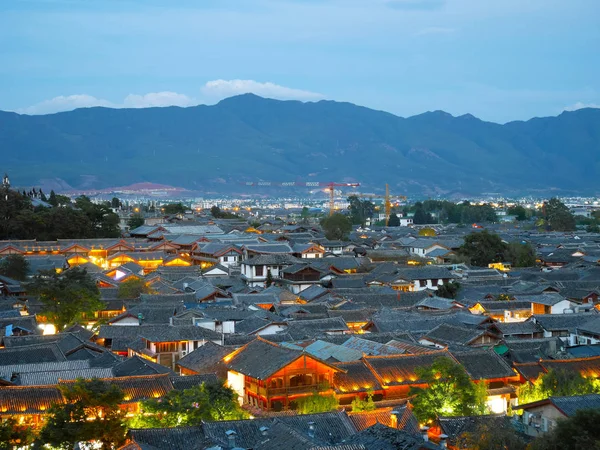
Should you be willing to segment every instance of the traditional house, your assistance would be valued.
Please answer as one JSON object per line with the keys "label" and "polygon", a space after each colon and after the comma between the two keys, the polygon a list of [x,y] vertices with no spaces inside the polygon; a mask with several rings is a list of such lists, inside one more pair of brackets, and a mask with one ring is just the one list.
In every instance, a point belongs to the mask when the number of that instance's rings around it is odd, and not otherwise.
{"label": "traditional house", "polygon": [[553,430],[559,420],[571,417],[578,411],[584,409],[600,409],[600,394],[588,394],[583,395],[564,397],[550,397],[546,399],[521,405],[515,406],[514,409],[518,411],[522,411],[521,420],[526,434],[535,437]]}
{"label": "traditional house", "polygon": [[298,294],[312,286],[320,284],[322,278],[324,274],[321,270],[316,268],[311,265],[301,264],[296,264],[283,268],[280,272],[280,278],[277,280],[277,284],[284,286],[294,294]]}
{"label": "traditional house", "polygon": [[243,402],[266,410],[273,410],[294,409],[296,399],[318,392],[323,394],[332,392],[333,375],[343,370],[302,351],[286,348],[260,338],[260,337],[223,358],[228,368],[228,384],[238,395]]}
{"label": "traditional house", "polygon": [[281,277],[280,272],[283,268],[301,263],[302,261],[289,254],[271,254],[257,256],[244,260],[241,264],[241,277],[250,287],[259,286],[264,286],[269,273],[272,279],[276,279]]}
{"label": "traditional house", "polygon": [[204,269],[218,264],[226,268],[238,266],[242,257],[242,251],[237,247],[233,245],[213,242],[209,243],[197,242],[192,249],[191,253],[191,257],[193,261]]}

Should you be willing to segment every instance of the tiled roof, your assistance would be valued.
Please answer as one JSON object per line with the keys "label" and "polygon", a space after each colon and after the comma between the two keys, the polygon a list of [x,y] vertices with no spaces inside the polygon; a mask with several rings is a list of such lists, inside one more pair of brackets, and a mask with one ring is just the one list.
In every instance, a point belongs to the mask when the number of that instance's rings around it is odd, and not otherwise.
{"label": "tiled roof", "polygon": [[201,426],[195,427],[158,428],[138,429],[130,429],[129,434],[132,440],[143,450],[203,450],[209,447],[211,443],[205,439],[203,430]]}
{"label": "tiled roof", "polygon": [[354,336],[352,336],[341,345],[358,351],[362,354],[370,356],[401,354],[405,353],[405,351],[396,347],[375,341],[364,339]]}
{"label": "tiled roof", "polygon": [[595,378],[600,374],[600,357],[590,357],[588,358],[578,358],[562,360],[542,360],[538,363],[547,371],[551,369],[556,370],[577,371],[583,376]]}
{"label": "tiled roof", "polygon": [[600,394],[590,394],[586,395],[582,395],[566,397],[550,397],[552,403],[564,413],[568,417],[573,416],[578,410],[585,409],[600,409]]}
{"label": "tiled roof", "polygon": [[23,386],[14,387],[0,387],[0,414],[44,414],[51,405],[58,403],[62,403],[64,400],[60,391],[56,386]]}
{"label": "tiled roof", "polygon": [[[385,425],[389,427],[395,427],[413,434],[420,433],[419,424],[416,418],[408,406],[401,406],[397,407],[392,407],[378,408],[374,411],[362,412],[351,412],[347,414],[357,430],[361,431],[377,423]],[[392,413],[394,410],[397,414],[397,425],[392,422]]]}
{"label": "tiled roof", "polygon": [[258,338],[243,347],[227,364],[230,369],[248,376],[259,379],[264,380],[277,371],[302,356],[302,352],[283,347],[264,340],[265,339]]}
{"label": "tiled roof", "polygon": [[290,321],[288,324],[288,328],[287,332],[296,339],[313,338],[329,332],[336,332],[348,330],[348,326],[342,317],[333,317],[335,318],[318,319],[310,320]]}
{"label": "tiled roof", "polygon": [[416,372],[418,368],[429,366],[438,358],[448,358],[452,360],[448,352],[444,350],[434,351],[428,354],[410,355],[386,356],[381,356],[365,357],[364,359],[374,372],[386,385],[393,386],[411,384],[416,384],[420,381]]}
{"label": "tiled roof", "polygon": [[191,352],[182,358],[177,363],[178,365],[187,369],[200,373],[204,373],[203,369],[208,369],[212,371],[214,367],[220,364],[224,364],[223,359],[226,355],[232,353],[232,349],[224,347],[209,341],[197,349]]}
{"label": "tiled roof", "polygon": [[517,375],[504,359],[491,349],[485,349],[483,350],[476,350],[465,352],[452,352],[452,354],[463,367],[473,380],[485,380],[508,377],[513,377]]}
{"label": "tiled roof", "polygon": [[486,424],[491,429],[498,429],[511,426],[509,418],[504,414],[491,414],[493,415],[471,416],[443,417],[438,417],[438,423],[443,433],[449,437],[450,442],[454,442],[461,434],[476,432],[479,427]]}
{"label": "tiled roof", "polygon": [[376,376],[371,369],[367,366],[363,360],[349,362],[335,363],[336,367],[343,369],[347,373],[339,372],[334,375],[334,385],[335,389],[338,393],[353,392],[364,392],[372,390],[379,390],[383,388]]}

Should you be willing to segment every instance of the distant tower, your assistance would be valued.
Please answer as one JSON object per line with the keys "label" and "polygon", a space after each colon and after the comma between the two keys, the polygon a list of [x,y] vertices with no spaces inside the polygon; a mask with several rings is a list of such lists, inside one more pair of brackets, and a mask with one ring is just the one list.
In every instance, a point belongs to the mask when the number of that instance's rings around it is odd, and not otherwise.
{"label": "distant tower", "polygon": [[5,173],[2,184],[3,187],[5,192],[5,201],[8,201],[8,197],[10,186],[10,181],[7,174]]}

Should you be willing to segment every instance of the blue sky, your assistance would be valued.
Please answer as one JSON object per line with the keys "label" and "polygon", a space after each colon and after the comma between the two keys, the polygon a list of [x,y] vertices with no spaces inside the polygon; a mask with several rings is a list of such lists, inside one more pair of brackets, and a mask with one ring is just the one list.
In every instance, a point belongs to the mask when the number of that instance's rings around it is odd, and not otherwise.
{"label": "blue sky", "polygon": [[559,114],[561,110],[600,105],[600,0],[1,0],[0,5],[0,109],[32,114],[41,114],[94,105],[125,107],[208,104],[238,93],[253,92],[267,97],[313,101],[323,98],[351,102],[405,116],[441,109],[456,115],[468,113],[497,122]]}

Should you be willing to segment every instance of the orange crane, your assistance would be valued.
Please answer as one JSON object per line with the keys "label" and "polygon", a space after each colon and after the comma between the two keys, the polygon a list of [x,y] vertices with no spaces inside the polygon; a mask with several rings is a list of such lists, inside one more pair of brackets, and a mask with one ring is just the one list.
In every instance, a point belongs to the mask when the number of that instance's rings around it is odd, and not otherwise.
{"label": "orange crane", "polygon": [[[392,206],[390,193],[388,183],[385,186],[385,196],[383,196],[372,194],[357,194],[358,197],[365,198],[384,198],[385,220],[385,225],[388,226],[391,213]],[[408,197],[404,196],[397,196],[398,199],[406,201]]]}
{"label": "orange crane", "polygon": [[245,182],[244,185],[249,186],[274,186],[291,187],[295,186],[304,187],[325,187],[325,190],[329,192],[329,216],[333,215],[335,208],[335,187],[350,187],[355,188],[360,186],[360,183],[350,183],[328,182],[280,182],[260,181],[258,182]]}

